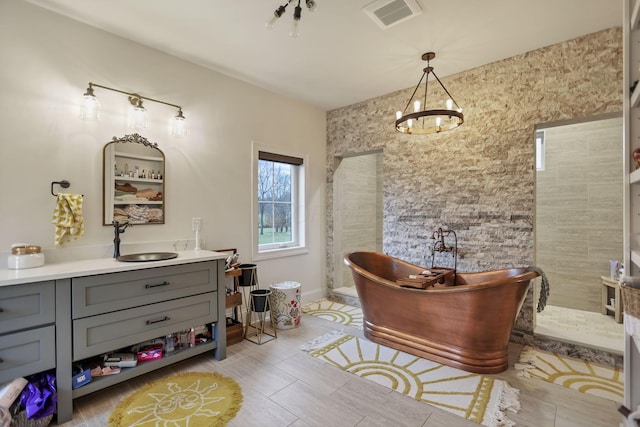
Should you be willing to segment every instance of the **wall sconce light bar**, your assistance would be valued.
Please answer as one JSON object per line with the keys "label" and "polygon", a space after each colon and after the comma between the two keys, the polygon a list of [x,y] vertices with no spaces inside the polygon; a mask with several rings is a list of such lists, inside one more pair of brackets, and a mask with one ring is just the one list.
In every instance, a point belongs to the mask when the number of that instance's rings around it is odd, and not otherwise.
{"label": "wall sconce light bar", "polygon": [[132,114],[129,121],[129,127],[133,129],[146,128],[146,109],[143,105],[143,100],[162,104],[178,109],[176,114],[171,121],[170,134],[178,136],[183,136],[186,134],[185,119],[181,106],[179,105],[129,92],[91,82],[89,82],[88,87],[83,97],[83,104],[80,117],[85,120],[97,120],[100,116],[100,104],[95,95],[94,91],[94,87],[103,89],[127,95],[128,99],[132,106]]}

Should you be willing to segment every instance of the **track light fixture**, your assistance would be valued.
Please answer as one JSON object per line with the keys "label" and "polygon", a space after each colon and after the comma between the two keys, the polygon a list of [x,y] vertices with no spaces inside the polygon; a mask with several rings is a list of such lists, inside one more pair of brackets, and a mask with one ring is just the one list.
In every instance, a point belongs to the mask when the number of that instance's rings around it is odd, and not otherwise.
{"label": "track light fixture", "polygon": [[[423,74],[412,94],[403,111],[397,111],[395,125],[397,131],[409,134],[425,134],[438,133],[456,128],[463,124],[464,120],[462,109],[457,103],[435,73],[430,65],[429,61],[435,58],[435,52],[427,52],[422,55],[422,60],[427,62],[427,67],[423,69]],[[427,95],[429,79],[429,74],[432,74],[448,98],[445,103],[446,109],[441,108],[427,109]],[[419,99],[413,99],[423,80],[425,81],[425,85],[424,96],[422,106]],[[413,102],[413,112],[406,111]]]}
{"label": "track light fixture", "polygon": [[146,109],[143,104],[143,100],[154,102],[177,108],[177,112],[170,122],[170,134],[177,136],[182,136],[186,135],[185,118],[183,114],[181,106],[163,101],[142,96],[136,93],[132,93],[90,82],[89,85],[83,96],[82,109],[81,107],[80,118],[84,120],[98,120],[100,117],[100,104],[94,93],[94,87],[100,88],[120,93],[127,95],[132,108],[129,118],[128,125],[129,128],[135,130],[146,128]]}
{"label": "track light fixture", "polygon": [[[293,13],[293,18],[290,36],[294,38],[298,37],[298,27],[302,14],[301,0],[298,0]],[[275,23],[286,11],[288,5],[295,2],[295,0],[288,0],[287,3],[280,6],[274,11],[273,16],[265,23],[268,30],[272,29]],[[315,0],[305,0],[306,8],[311,12],[315,11],[316,7],[316,3]]]}

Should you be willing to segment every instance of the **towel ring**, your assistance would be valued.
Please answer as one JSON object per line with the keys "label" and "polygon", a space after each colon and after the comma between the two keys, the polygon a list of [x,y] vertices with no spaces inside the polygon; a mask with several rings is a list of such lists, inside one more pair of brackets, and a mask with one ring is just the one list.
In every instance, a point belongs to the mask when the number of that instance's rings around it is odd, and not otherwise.
{"label": "towel ring", "polygon": [[63,188],[69,188],[70,186],[70,182],[66,180],[61,180],[63,181],[53,181],[51,184],[51,193],[53,196],[57,196],[58,195],[54,193],[53,188],[54,184],[60,185]]}

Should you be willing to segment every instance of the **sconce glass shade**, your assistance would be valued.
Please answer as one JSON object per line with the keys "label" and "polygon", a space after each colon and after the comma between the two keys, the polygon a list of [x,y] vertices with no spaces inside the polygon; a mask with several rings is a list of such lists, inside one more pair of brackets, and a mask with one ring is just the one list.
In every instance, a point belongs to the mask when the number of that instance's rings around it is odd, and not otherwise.
{"label": "sconce glass shade", "polygon": [[185,118],[182,112],[182,106],[164,101],[143,96],[136,93],[124,91],[95,83],[89,82],[89,85],[83,97],[79,117],[86,120],[94,120],[99,119],[100,109],[100,104],[93,93],[95,87],[127,95],[131,108],[128,115],[126,125],[128,129],[135,130],[146,129],[147,125],[146,113],[146,109],[143,105],[143,100],[163,104],[177,109],[177,115],[171,119],[169,130],[172,135],[183,136],[186,134]]}
{"label": "sconce glass shade", "polygon": [[181,108],[176,115],[176,116],[171,119],[170,128],[170,135],[181,137],[186,136],[187,131],[186,129],[185,118],[183,114]]}
{"label": "sconce glass shade", "polygon": [[79,117],[83,120],[92,121],[99,120],[100,116],[100,104],[98,100],[95,96],[92,87],[88,87],[86,92],[83,96],[80,111]]}
{"label": "sconce glass shade", "polygon": [[129,128],[132,130],[138,130],[147,128],[146,119],[146,108],[142,104],[142,100],[138,99],[136,103],[132,108],[130,112],[129,119]]}

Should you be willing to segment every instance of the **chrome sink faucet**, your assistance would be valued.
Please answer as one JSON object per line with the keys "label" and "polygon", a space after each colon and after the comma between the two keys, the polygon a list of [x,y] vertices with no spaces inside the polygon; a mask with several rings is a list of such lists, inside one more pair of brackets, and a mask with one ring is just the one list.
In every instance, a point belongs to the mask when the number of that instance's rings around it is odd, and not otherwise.
{"label": "chrome sink faucet", "polygon": [[114,243],[114,253],[113,257],[116,258],[120,256],[120,244],[121,240],[120,238],[120,234],[124,233],[126,229],[131,223],[127,222],[121,223],[117,221],[113,221],[112,223],[114,227],[114,232],[115,236],[113,241]]}

